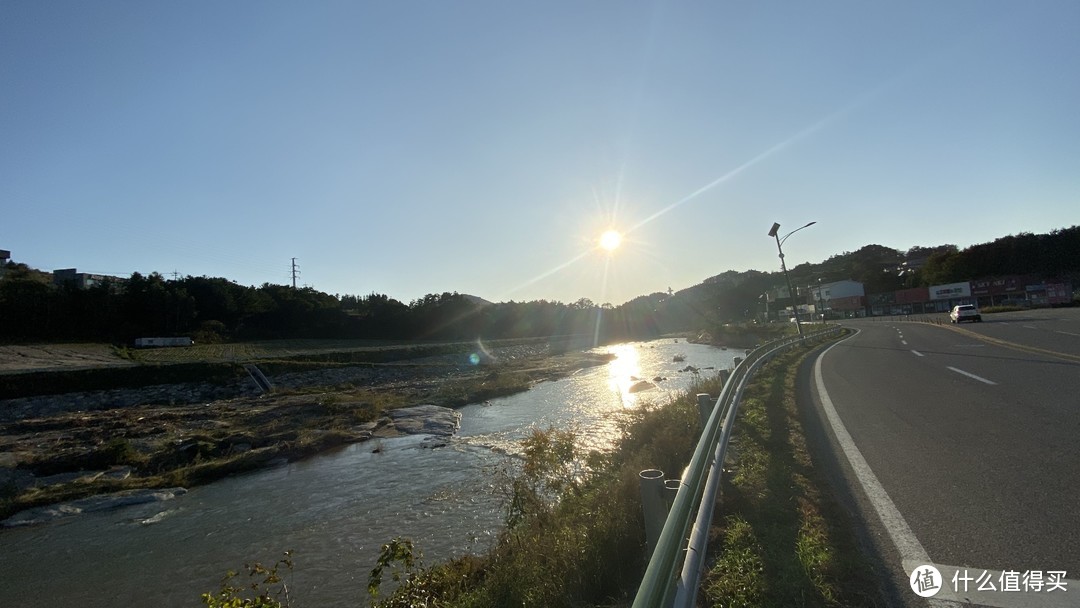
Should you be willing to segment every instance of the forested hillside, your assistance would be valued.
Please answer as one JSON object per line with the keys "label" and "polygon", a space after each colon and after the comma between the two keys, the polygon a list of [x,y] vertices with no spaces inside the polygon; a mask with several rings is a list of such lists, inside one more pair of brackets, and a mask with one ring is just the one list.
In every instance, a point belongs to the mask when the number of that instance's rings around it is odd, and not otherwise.
{"label": "forested hillside", "polygon": [[[540,337],[569,334],[591,334],[602,340],[652,337],[665,333],[710,329],[721,323],[754,319],[765,292],[784,283],[780,271],[727,271],[679,292],[646,294],[616,307],[583,299],[570,304],[546,301],[490,303],[459,293],[431,294],[407,304],[381,293],[364,296],[326,294],[310,288],[296,289],[282,285],[243,286],[223,278],[185,277],[167,281],[161,274],[140,275],[84,289],[51,283],[49,275],[22,264],[9,263],[0,282],[0,338],[7,341],[76,340],[127,343],[138,336],[193,336],[198,342],[285,338],[351,338],[433,340],[459,340]],[[1080,227],[1075,226],[1042,234],[1019,234],[961,250],[953,245],[917,247],[902,251],[871,244],[856,251],[839,254],[817,264],[803,264],[790,269],[792,284],[799,287],[845,279],[863,282],[868,295],[907,288],[1010,275],[1024,275],[1080,285]]]}

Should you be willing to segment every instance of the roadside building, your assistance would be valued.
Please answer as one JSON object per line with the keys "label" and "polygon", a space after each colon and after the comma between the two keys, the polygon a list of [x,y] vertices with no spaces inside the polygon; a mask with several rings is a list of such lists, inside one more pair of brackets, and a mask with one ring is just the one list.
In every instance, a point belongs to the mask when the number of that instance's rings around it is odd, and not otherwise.
{"label": "roadside building", "polygon": [[1028,302],[1034,306],[1050,306],[1066,304],[1070,303],[1073,298],[1073,293],[1072,284],[1067,282],[1063,283],[1045,283],[1030,284],[1025,286],[1025,290]]}
{"label": "roadside building", "polygon": [[1017,275],[1011,275],[1004,277],[982,279],[971,282],[971,288],[972,296],[976,298],[976,304],[981,307],[985,307],[997,305],[1006,305],[1027,304],[1028,294],[1027,286],[1037,282],[1029,277]]}
{"label": "roadside building", "polygon": [[921,314],[927,312],[932,312],[932,308],[928,305],[930,302],[929,291],[929,287],[918,287],[895,291],[895,306],[900,307],[900,314]]}
{"label": "roadside building", "polygon": [[864,283],[852,280],[842,280],[810,287],[812,300],[822,313],[846,317],[857,316],[864,316],[867,305]]}
{"label": "roadside building", "polygon": [[901,314],[900,308],[896,306],[896,292],[875,293],[867,297],[868,302],[869,314],[875,316]]}
{"label": "roadside building", "polygon": [[79,289],[87,289],[101,284],[107,280],[114,278],[102,275],[78,272],[74,267],[69,269],[61,269],[53,271],[53,283],[58,286],[70,284]]}
{"label": "roadside building", "polygon": [[[786,285],[777,287],[765,293],[766,321],[777,320],[785,321],[793,316],[793,304],[799,294],[799,289],[796,287],[796,298],[792,298],[791,294]],[[801,305],[798,310],[803,311],[803,307]]]}
{"label": "roadside building", "polygon": [[875,316],[884,315],[900,315],[921,314],[935,310],[929,294],[929,287],[917,287],[898,291],[874,294],[868,296],[868,303],[870,314]]}
{"label": "roadside building", "polygon": [[949,310],[956,305],[967,304],[976,304],[975,300],[972,294],[970,282],[961,282],[932,286],[929,287],[929,292],[931,307],[925,312],[944,312]]}

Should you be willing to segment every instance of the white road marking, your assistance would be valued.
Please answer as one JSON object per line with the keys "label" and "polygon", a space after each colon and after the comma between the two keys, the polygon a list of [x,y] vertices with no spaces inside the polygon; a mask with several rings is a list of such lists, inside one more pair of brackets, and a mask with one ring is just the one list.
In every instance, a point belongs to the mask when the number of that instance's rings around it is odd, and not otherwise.
{"label": "white road marking", "polygon": [[926,355],[924,355],[920,352],[916,350],[911,350],[911,352],[915,355],[919,357],[923,357]]}
{"label": "white road marking", "polygon": [[901,340],[902,345],[906,345],[908,344],[906,340]]}
{"label": "white road marking", "polygon": [[1055,330],[1055,333],[1057,333],[1065,335],[1075,336],[1080,337],[1080,334],[1076,333],[1063,331],[1059,331]]}
{"label": "white road marking", "polygon": [[[869,500],[901,556],[903,572],[908,576],[918,566],[931,563],[925,549],[921,544],[865,460],[840,418],[824,386],[821,369],[821,362],[831,349],[844,342],[842,341],[829,347],[816,360],[814,370],[816,386],[823,408],[839,444]],[[948,608],[951,603],[933,598],[929,598],[926,603],[933,608]],[[853,336],[859,334],[858,329]]]}
{"label": "white road marking", "polygon": [[[1042,592],[1030,592],[978,591],[979,581],[986,572],[996,589],[1000,589],[1001,571],[995,571],[935,564],[930,561],[928,554],[867,463],[840,418],[824,385],[822,374],[822,359],[841,341],[831,346],[819,355],[814,366],[815,385],[824,411],[837,440],[865,493],[900,555],[904,574],[909,580],[916,567],[933,564],[943,576],[942,589],[935,597],[927,598],[929,608],[953,608],[959,606],[969,606],[973,603],[998,608],[1063,608],[1076,605],[1069,600],[1076,598],[1063,591],[1047,592],[1045,584]],[[1064,578],[1065,588],[1075,591],[1080,587],[1080,582]],[[976,580],[969,583],[968,591],[964,592],[961,577],[972,576]],[[952,577],[957,574],[957,592],[953,591]]]}
{"label": "white road marking", "polygon": [[954,367],[948,366],[947,369],[971,378],[989,385],[997,385],[997,383],[987,379],[981,377],[971,373]]}
{"label": "white road marking", "polygon": [[1036,329],[1038,328],[1032,325],[1023,325],[1022,327],[1029,329]]}

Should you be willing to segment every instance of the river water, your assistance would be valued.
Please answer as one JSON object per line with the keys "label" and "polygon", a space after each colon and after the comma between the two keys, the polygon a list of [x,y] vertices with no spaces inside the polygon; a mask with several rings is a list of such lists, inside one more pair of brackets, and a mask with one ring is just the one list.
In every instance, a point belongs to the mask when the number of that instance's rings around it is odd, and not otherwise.
{"label": "river water", "polygon": [[[729,367],[740,352],[665,340],[600,347],[596,351],[614,353],[617,358],[607,365],[586,369],[566,379],[538,384],[527,392],[461,408],[461,431],[445,448],[423,447],[423,437],[404,437],[357,444],[300,462],[238,476],[195,488],[171,501],[82,515],[42,526],[0,531],[0,606],[200,606],[199,594],[216,590],[222,574],[254,560],[272,564],[285,550],[292,550],[296,568],[287,578],[295,607],[367,605],[366,583],[381,544],[396,536],[413,538],[429,563],[488,548],[502,526],[500,469],[519,448],[521,439],[533,428],[574,428],[584,449],[607,449],[617,437],[620,411],[639,406],[642,399],[659,402],[691,385],[696,374],[677,371],[690,364],[709,376]],[[630,393],[635,378],[648,379],[666,377],[652,390]],[[685,356],[685,362],[672,361],[676,354]]]}

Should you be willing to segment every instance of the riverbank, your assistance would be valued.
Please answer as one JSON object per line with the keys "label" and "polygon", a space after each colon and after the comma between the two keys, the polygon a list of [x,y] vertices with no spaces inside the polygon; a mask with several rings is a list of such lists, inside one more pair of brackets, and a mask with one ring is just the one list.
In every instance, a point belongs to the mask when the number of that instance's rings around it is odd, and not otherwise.
{"label": "riverbank", "polygon": [[606,363],[610,357],[532,343],[444,354],[398,362],[354,364],[349,356],[319,355],[324,361],[280,361],[261,364],[276,389],[271,394],[259,395],[254,383],[243,378],[217,385],[203,383],[159,386],[22,398],[0,402],[0,520],[25,509],[104,494],[143,489],[188,487],[279,462],[298,460],[340,445],[401,433],[388,412],[421,404],[453,408],[527,390],[533,383],[563,377],[585,368]]}
{"label": "riverbank", "polygon": [[[524,443],[524,460],[508,483],[511,490],[505,530],[488,554],[458,558],[426,569],[420,563],[419,548],[404,538],[385,544],[378,568],[371,573],[373,595],[380,590],[383,571],[398,565],[403,583],[373,605],[379,608],[402,608],[419,605],[471,608],[517,605],[567,607],[629,605],[633,600],[647,563],[638,473],[646,468],[680,472],[689,461],[700,432],[695,393],[719,394],[721,386],[716,379],[705,379],[668,404],[629,412],[621,440],[604,456],[577,454],[569,432],[553,429],[535,431]],[[881,603],[874,573],[861,554],[850,519],[832,498],[828,482],[808,453],[801,415],[796,407],[794,377],[802,361],[816,346],[804,344],[761,368],[747,389],[725,465],[727,471],[710,532],[709,566],[700,597],[701,606],[873,606]]]}
{"label": "riverbank", "polygon": [[796,333],[796,329],[792,323],[769,323],[765,324],[749,323],[742,323],[738,324],[726,324],[714,327],[709,331],[705,331],[691,337],[687,340],[695,343],[706,344],[723,348],[752,349],[763,343]]}

